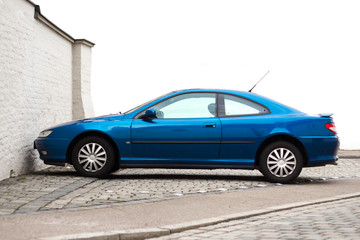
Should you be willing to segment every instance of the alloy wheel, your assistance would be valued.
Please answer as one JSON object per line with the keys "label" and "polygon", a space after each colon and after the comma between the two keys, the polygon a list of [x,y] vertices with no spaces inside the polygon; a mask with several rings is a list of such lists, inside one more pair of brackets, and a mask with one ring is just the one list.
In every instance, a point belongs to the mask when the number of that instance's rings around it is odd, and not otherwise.
{"label": "alloy wheel", "polygon": [[288,149],[286,148],[276,148],[268,155],[267,160],[267,167],[268,169],[274,176],[284,178],[292,174],[296,167],[296,158],[294,153]]}
{"label": "alloy wheel", "polygon": [[102,169],[106,163],[107,159],[107,155],[105,149],[100,144],[96,143],[87,143],[79,150],[78,155],[78,162],[86,172],[96,172]]}

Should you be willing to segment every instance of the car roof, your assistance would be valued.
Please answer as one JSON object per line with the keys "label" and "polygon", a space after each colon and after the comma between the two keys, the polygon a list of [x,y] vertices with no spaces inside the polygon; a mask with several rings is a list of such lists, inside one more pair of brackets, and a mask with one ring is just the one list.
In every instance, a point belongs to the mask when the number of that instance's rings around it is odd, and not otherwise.
{"label": "car roof", "polygon": [[220,93],[233,95],[245,98],[258,103],[268,108],[272,114],[296,114],[303,113],[295,109],[273,100],[255,93],[236,90],[217,89],[201,88],[196,88],[192,89],[186,89],[173,91],[159,97],[158,98],[148,102],[145,104],[134,109],[128,111],[128,113],[124,113],[127,115],[127,118],[131,118],[136,115],[153,105],[166,99],[181,94],[200,92],[216,93]]}
{"label": "car roof", "polygon": [[300,113],[302,112],[298,110],[281,103],[274,100],[258,94],[252,92],[237,90],[220,89],[200,88],[195,88],[191,89],[187,89],[179,90],[171,92],[168,96],[171,95],[175,95],[183,93],[200,92],[209,92],[218,93],[229,94],[238,96],[246,98],[259,103],[269,108],[271,112],[276,113]]}

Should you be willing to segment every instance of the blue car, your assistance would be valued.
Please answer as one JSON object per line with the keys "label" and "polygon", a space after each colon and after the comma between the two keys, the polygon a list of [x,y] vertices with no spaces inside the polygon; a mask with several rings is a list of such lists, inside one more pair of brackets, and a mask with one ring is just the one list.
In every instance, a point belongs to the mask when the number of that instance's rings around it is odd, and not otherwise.
{"label": "blue car", "polygon": [[288,183],[297,178],[303,167],[322,166],[336,163],[339,143],[335,127],[330,114],[312,116],[262,96],[249,92],[229,90],[191,89],[171,92],[128,111],[123,114],[118,114],[74,121],[44,130],[39,135],[34,144],[45,164],[58,165],[72,164],[80,175],[91,177],[103,177],[121,168],[167,168],[214,169],[219,168],[242,169],[258,169],[269,182]]}

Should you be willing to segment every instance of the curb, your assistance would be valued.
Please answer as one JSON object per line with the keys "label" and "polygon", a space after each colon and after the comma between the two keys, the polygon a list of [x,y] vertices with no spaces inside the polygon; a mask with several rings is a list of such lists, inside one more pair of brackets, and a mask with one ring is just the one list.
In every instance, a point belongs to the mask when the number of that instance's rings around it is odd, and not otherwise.
{"label": "curb", "polygon": [[104,232],[87,233],[70,235],[58,236],[55,237],[41,238],[38,240],[140,240],[148,238],[152,238],[159,237],[171,234],[170,230],[158,228],[143,228],[145,229],[124,230]]}
{"label": "curb", "polygon": [[338,156],[340,157],[338,158],[347,159],[359,159],[360,157],[360,155],[351,155],[343,154]]}
{"label": "curb", "polygon": [[339,158],[350,159],[356,159],[360,158],[360,150],[339,150],[338,154]]}
{"label": "curb", "polygon": [[43,240],[86,240],[84,239],[93,240],[124,240],[122,239],[141,240],[151,238],[159,237],[197,228],[204,227],[221,223],[231,221],[244,219],[261,215],[277,212],[298,208],[319,204],[332,202],[342,200],[358,197],[360,197],[360,192],[350,194],[340,195],[334,197],[321,199],[312,201],[308,201],[266,208],[261,210],[257,210],[234,214],[200,220],[184,223],[163,226],[158,228],[149,228],[103,232],[88,233],[42,238],[39,239]]}

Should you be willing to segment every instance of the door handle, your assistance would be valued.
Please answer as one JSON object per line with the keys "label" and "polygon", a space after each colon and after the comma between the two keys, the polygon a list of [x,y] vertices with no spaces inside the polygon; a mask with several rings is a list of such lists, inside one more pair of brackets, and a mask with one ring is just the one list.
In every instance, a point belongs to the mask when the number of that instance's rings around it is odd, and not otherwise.
{"label": "door handle", "polygon": [[204,127],[207,128],[215,128],[216,126],[216,124],[214,123],[204,123]]}

